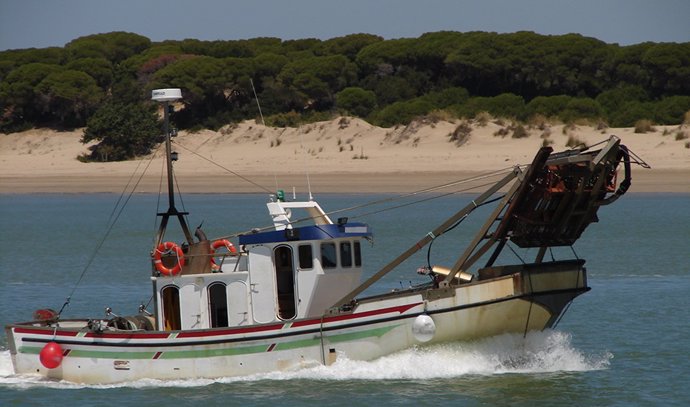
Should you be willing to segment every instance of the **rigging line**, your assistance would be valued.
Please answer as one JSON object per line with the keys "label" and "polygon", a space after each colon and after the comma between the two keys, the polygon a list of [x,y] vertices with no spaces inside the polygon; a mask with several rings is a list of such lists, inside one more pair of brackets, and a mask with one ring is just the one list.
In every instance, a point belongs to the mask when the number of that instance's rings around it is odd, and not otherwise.
{"label": "rigging line", "polygon": [[557,318],[552,327],[552,329],[556,329],[558,324],[559,324],[562,319],[562,318],[567,312],[569,308],[572,303],[572,300],[568,302],[559,316]]}
{"label": "rigging line", "polygon": [[[182,194],[179,186],[178,179],[177,177],[173,175],[173,179],[175,183],[175,187],[177,188],[177,194],[181,204],[183,212],[186,212],[186,208],[184,202],[182,198]],[[173,169],[173,174],[174,172],[174,167]]]}
{"label": "rigging line", "polygon": [[[140,167],[143,160],[137,160],[139,161],[136,167],[132,173],[121,193],[110,214],[107,223],[108,224],[110,223],[126,192]],[[155,156],[157,149],[154,152],[153,156]]]}
{"label": "rigging line", "polygon": [[522,263],[523,265],[526,264],[524,260],[522,258],[512,247],[509,243],[509,241],[508,240],[506,245],[513,253]]}
{"label": "rigging line", "polygon": [[413,201],[398,205],[385,208],[378,210],[356,215],[350,218],[355,219],[360,218],[388,211],[429,201],[468,191],[479,188],[495,184],[493,182],[489,182],[480,185],[474,186],[469,187],[464,189],[453,191]]}
{"label": "rigging line", "polygon": [[[433,192],[437,190],[448,188],[457,185],[477,181],[488,178],[490,178],[505,174],[507,169],[511,169],[514,167],[510,167],[473,177],[472,177],[430,187],[404,194],[372,201],[362,204],[327,212],[326,215],[332,215],[344,212],[347,212],[367,207],[395,201],[401,199],[425,193]],[[486,183],[488,184],[483,184],[439,196],[440,197],[451,195],[451,194],[465,192],[488,185],[493,183]]]}
{"label": "rigging line", "polygon": [[631,162],[641,166],[642,167],[647,169],[651,169],[651,166],[629,148],[628,149],[628,153],[636,160]]}
{"label": "rigging line", "polygon": [[254,95],[257,105],[258,109],[261,119],[263,125],[265,126],[265,123],[261,108],[259,102],[258,98],[253,82],[252,78],[250,78],[250,82]]}
{"label": "rigging line", "polygon": [[[447,233],[451,231],[462,223],[473,211],[479,207],[492,203],[504,198],[506,194],[484,202],[476,206],[469,212],[459,219],[456,223],[445,230],[443,234]],[[428,247],[427,254],[427,265],[431,270],[431,264],[430,260],[431,252],[431,248],[433,244],[438,236],[435,236],[430,242]]]}
{"label": "rigging line", "polygon": [[[253,83],[253,79],[249,77],[255,100],[257,105],[261,120],[263,126],[266,127],[266,125],[263,114],[261,109],[259,100]],[[278,185],[277,174],[275,168],[276,167],[273,167],[274,173],[274,179],[276,192],[278,189]],[[280,137],[279,135],[278,138]]]}
{"label": "rigging line", "polygon": [[[166,160],[162,160],[159,183],[159,189],[157,198],[156,209],[156,213],[160,213],[160,204],[162,193],[163,186],[163,182],[165,170]],[[154,223],[152,237],[153,240],[152,245],[155,248],[157,236],[156,232],[159,218],[158,216],[154,216]]]}
{"label": "rigging line", "polygon": [[174,141],[173,142],[174,144],[191,153],[212,164],[222,169],[227,172],[232,174],[245,181],[257,187],[270,194],[274,192],[265,187],[243,176],[238,173],[227,168],[204,156]]}
{"label": "rigging line", "polygon": [[[439,195],[426,198],[387,208],[383,208],[379,210],[353,216],[352,219],[359,218],[408,206],[440,198],[459,193],[467,192],[479,188],[495,184],[492,182],[488,182],[483,184],[468,187],[464,189],[453,191]],[[327,215],[331,215],[384,203],[416,195],[422,192],[416,191],[411,193],[362,204],[325,213]],[[271,225],[259,228],[254,228],[248,231],[239,232],[221,237],[227,239],[250,233],[254,233],[269,230],[275,227]],[[488,178],[490,176],[482,176],[464,180],[462,180],[436,187],[427,188],[421,191],[430,191],[434,189],[441,189],[449,185],[456,185],[461,183],[473,181],[476,179]],[[321,215],[299,218],[290,223],[296,224],[321,217]]]}
{"label": "rigging line", "polygon": [[134,185],[115,216],[109,224],[104,234],[91,254],[77,281],[72,289],[65,302],[58,313],[58,320],[65,308],[70,302],[72,295],[73,295],[83,279],[86,273],[95,259],[97,254],[104,244],[107,238],[112,231],[114,227],[134,193],[137,187],[140,183],[154,159],[156,154],[154,153]]}

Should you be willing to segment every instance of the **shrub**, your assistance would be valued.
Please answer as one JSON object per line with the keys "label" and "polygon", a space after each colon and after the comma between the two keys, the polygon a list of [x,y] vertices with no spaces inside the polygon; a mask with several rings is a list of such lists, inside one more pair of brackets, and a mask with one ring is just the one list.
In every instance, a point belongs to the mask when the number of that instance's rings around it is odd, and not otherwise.
{"label": "shrub", "polygon": [[526,138],[530,135],[528,133],[522,124],[518,124],[514,129],[513,131],[512,138],[517,139]]}
{"label": "shrub", "polygon": [[494,97],[475,97],[471,98],[465,103],[455,107],[457,111],[458,116],[463,117],[476,117],[479,113],[487,112],[496,117],[524,117],[525,109],[524,99],[520,96],[509,93],[505,93]]}
{"label": "shrub", "polygon": [[590,98],[574,98],[569,101],[564,110],[558,116],[565,122],[586,118],[591,119],[596,119],[601,117],[603,113],[600,105],[594,100]]}
{"label": "shrub", "polygon": [[540,130],[543,130],[547,128],[548,124],[548,119],[543,115],[538,113],[533,115],[532,114],[527,122],[530,127],[536,128]]}
{"label": "shrub", "polygon": [[629,102],[616,113],[612,114],[610,118],[611,127],[633,127],[638,120],[647,119],[651,119],[652,103],[633,102]]}
{"label": "shrub", "polygon": [[151,150],[160,140],[161,129],[158,123],[158,117],[152,104],[126,104],[106,103],[91,116],[87,122],[87,127],[81,140],[82,143],[88,143],[95,140],[100,142],[90,147],[91,153],[88,157],[83,157],[84,160],[101,161],[119,161],[129,159],[137,156],[149,154]]}
{"label": "shrub", "polygon": [[680,141],[686,139],[690,138],[689,137],[685,132],[681,131],[680,131],[676,134],[675,139],[676,141]]}
{"label": "shrub", "polygon": [[461,87],[453,87],[451,88],[447,88],[437,92],[430,92],[421,97],[422,99],[427,101],[433,105],[437,109],[443,109],[453,105],[460,105],[466,102],[469,98],[469,92],[465,89]]}
{"label": "shrub", "polygon": [[648,96],[645,90],[641,86],[628,85],[613,89],[607,90],[600,93],[595,99],[602,108],[605,113],[609,116],[618,112],[627,104],[631,102],[644,102],[648,101]]}
{"label": "shrub", "polygon": [[565,95],[559,95],[555,96],[541,96],[533,98],[526,106],[525,111],[527,116],[532,116],[539,114],[548,117],[558,116],[566,107],[572,98],[572,97]]}
{"label": "shrub", "polygon": [[635,133],[642,133],[653,132],[657,130],[653,127],[653,126],[651,121],[646,119],[641,119],[643,120],[639,120],[635,123],[634,130]]}
{"label": "shrub", "polygon": [[508,135],[510,131],[509,128],[503,127],[493,133],[494,136],[497,136],[504,137]]}
{"label": "shrub", "polygon": [[408,124],[416,117],[424,115],[433,110],[433,106],[428,102],[418,99],[408,100],[410,101],[397,102],[386,107],[380,111],[375,116],[375,123],[383,127],[390,127],[397,124]]}
{"label": "shrub", "polygon": [[266,118],[266,122],[267,126],[280,127],[297,127],[302,123],[302,118],[300,114],[293,111],[285,113],[280,113],[272,115]]}
{"label": "shrub", "polygon": [[373,91],[364,89],[357,87],[350,87],[344,89],[336,94],[336,107],[350,114],[360,117],[365,117],[369,115],[376,106],[376,95]]}
{"label": "shrub", "polygon": [[492,118],[491,114],[485,111],[480,111],[482,112],[478,112],[475,116],[475,119],[480,127],[485,127]]}
{"label": "shrub", "polygon": [[570,135],[566,143],[566,146],[569,147],[574,148],[580,146],[585,145],[585,143],[575,136]]}
{"label": "shrub", "polygon": [[470,136],[472,131],[471,125],[464,119],[449,136],[449,142],[454,142],[457,147],[461,146],[466,143]]}
{"label": "shrub", "polygon": [[671,96],[652,103],[653,113],[653,118],[655,122],[665,124],[682,124],[686,118],[685,115],[690,107],[690,96]]}

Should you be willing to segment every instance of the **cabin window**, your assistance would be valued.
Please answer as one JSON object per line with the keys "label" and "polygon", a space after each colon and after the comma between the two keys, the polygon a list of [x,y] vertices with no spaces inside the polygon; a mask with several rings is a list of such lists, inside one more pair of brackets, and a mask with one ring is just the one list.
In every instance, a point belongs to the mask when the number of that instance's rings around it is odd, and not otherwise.
{"label": "cabin window", "polygon": [[298,245],[299,265],[300,269],[313,269],[313,253],[311,244]]}
{"label": "cabin window", "polygon": [[276,283],[278,302],[278,315],[280,319],[293,319],[296,315],[296,303],[294,279],[293,254],[291,246],[279,246],[274,251],[274,261],[276,277]]}
{"label": "cabin window", "polygon": [[330,268],[335,268],[337,265],[337,259],[335,243],[321,243],[321,261],[323,269]]}
{"label": "cabin window", "polygon": [[361,267],[362,263],[361,252],[361,246],[359,241],[355,241],[357,242],[354,242],[354,258],[355,266],[357,267]]}
{"label": "cabin window", "polygon": [[228,327],[228,307],[226,286],[222,283],[213,283],[208,288],[208,294],[210,322],[210,328],[223,327]]}
{"label": "cabin window", "polygon": [[352,250],[350,242],[340,242],[340,250],[341,266],[346,268],[352,267]]}
{"label": "cabin window", "polygon": [[163,321],[164,329],[168,331],[177,330],[181,330],[180,304],[179,289],[175,286],[167,286],[162,289],[161,293],[163,308]]}

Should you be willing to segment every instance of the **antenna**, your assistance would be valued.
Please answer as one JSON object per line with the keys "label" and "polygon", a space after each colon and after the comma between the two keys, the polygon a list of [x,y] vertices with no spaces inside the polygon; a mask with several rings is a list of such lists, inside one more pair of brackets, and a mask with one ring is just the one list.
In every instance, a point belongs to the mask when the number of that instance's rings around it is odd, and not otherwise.
{"label": "antenna", "polygon": [[306,174],[307,184],[309,197],[309,201],[313,201],[313,197],[312,194],[310,181],[309,170],[307,163],[307,159],[306,152],[304,146],[303,140],[303,136],[302,132],[299,132],[300,136],[300,143],[302,147],[303,153],[305,170]]}
{"label": "antenna", "polygon": [[265,122],[264,119],[259,102],[258,98],[253,82],[252,78],[250,78],[250,81],[257,105],[261,119],[263,125],[265,126]]}
{"label": "antenna", "polygon": [[[258,96],[255,89],[252,78],[250,78],[250,82],[256,102],[260,116],[262,123],[264,127],[266,126],[265,122],[260,105],[259,101]],[[277,175],[274,167],[274,176],[275,188],[276,192],[278,190],[278,186]]]}

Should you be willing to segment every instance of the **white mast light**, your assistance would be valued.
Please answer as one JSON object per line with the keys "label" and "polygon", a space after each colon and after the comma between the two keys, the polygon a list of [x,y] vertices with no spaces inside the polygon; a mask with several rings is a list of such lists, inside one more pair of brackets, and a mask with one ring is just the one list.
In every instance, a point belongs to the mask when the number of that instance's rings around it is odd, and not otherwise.
{"label": "white mast light", "polygon": [[168,102],[177,100],[182,98],[181,89],[177,88],[170,88],[166,89],[158,89],[152,90],[152,94],[151,99],[155,101],[162,102]]}

